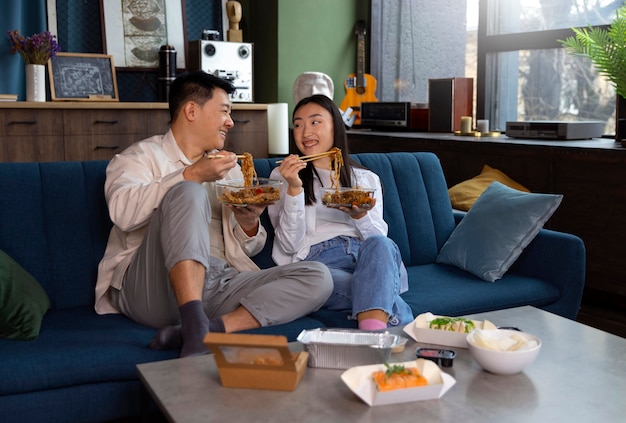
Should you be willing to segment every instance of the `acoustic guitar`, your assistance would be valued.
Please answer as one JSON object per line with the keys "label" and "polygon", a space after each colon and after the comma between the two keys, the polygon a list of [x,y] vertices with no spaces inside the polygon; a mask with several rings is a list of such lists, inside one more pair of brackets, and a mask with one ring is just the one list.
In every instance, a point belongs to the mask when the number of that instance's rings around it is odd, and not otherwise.
{"label": "acoustic guitar", "polygon": [[349,74],[344,83],[346,94],[339,107],[344,112],[351,107],[356,118],[353,124],[360,125],[360,106],[362,102],[375,102],[379,100],[375,97],[376,85],[376,79],[371,75],[365,73],[365,44],[366,26],[364,21],[358,21],[355,26],[355,33],[357,37],[357,41],[356,74]]}

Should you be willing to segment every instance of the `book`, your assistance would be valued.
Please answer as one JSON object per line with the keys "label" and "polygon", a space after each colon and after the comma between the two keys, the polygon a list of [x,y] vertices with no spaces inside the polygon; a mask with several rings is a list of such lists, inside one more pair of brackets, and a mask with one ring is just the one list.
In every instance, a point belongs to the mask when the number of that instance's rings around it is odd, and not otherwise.
{"label": "book", "polygon": [[0,94],[0,101],[17,101],[18,95],[16,94]]}

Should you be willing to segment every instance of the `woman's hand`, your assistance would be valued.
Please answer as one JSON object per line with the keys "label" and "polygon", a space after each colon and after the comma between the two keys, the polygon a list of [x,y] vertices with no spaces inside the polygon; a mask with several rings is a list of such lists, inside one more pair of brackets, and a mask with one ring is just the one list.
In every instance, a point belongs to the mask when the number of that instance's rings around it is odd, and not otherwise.
{"label": "woman's hand", "polygon": [[306,167],[306,163],[300,160],[298,156],[292,154],[284,158],[279,168],[280,175],[284,178],[288,185],[287,194],[291,196],[295,196],[301,193],[303,184],[298,174],[303,169]]}
{"label": "woman's hand", "polygon": [[339,211],[340,210],[349,214],[351,218],[356,219],[360,219],[366,215],[370,209],[374,207],[376,203],[376,199],[374,197],[371,202],[371,206],[367,208],[361,208],[356,205],[351,205],[353,206],[349,208],[347,207],[339,207]]}

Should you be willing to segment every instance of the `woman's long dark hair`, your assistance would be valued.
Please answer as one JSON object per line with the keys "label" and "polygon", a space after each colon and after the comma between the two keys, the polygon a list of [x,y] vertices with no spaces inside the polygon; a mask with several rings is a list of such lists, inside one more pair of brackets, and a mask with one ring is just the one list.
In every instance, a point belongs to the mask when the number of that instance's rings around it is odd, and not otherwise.
{"label": "woman's long dark hair", "polygon": [[[352,187],[352,167],[364,168],[352,159],[349,154],[347,136],[345,125],[340,112],[338,108],[330,98],[324,95],[314,95],[303,99],[295,106],[292,117],[292,122],[294,114],[303,106],[312,103],[318,104],[328,111],[332,117],[334,130],[333,139],[333,147],[337,147],[341,150],[344,163],[340,171],[340,186]],[[308,162],[306,167],[300,171],[299,175],[303,183],[303,187],[305,195],[305,204],[310,205],[316,202],[316,195],[313,188],[314,179],[317,177],[313,162]]]}

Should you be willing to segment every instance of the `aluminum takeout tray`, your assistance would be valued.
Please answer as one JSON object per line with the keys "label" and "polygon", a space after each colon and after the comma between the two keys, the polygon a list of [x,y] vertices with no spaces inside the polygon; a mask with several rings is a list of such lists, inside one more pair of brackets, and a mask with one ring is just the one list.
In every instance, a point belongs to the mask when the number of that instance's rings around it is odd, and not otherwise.
{"label": "aluminum takeout tray", "polygon": [[347,369],[355,366],[384,363],[389,361],[392,348],[401,342],[400,336],[387,332],[368,332],[346,329],[323,329],[303,330],[296,339],[305,345],[305,350],[309,353],[308,366],[315,367],[341,369]]}

